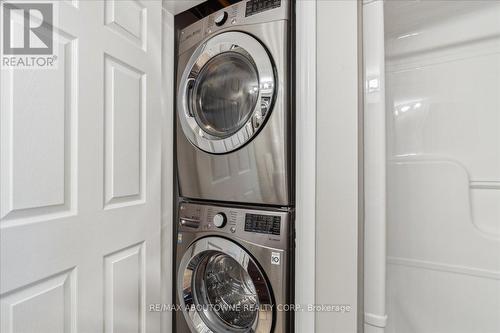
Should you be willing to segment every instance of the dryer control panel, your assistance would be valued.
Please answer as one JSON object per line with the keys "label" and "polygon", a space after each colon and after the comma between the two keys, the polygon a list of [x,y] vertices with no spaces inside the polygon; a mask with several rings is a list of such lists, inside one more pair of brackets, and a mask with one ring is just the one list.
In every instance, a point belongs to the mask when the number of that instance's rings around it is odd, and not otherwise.
{"label": "dryer control panel", "polygon": [[289,20],[290,4],[289,0],[249,0],[236,3],[211,14],[181,30],[179,38],[179,55],[190,49],[202,40],[223,30],[237,29],[238,26],[254,24],[261,24],[274,21]]}

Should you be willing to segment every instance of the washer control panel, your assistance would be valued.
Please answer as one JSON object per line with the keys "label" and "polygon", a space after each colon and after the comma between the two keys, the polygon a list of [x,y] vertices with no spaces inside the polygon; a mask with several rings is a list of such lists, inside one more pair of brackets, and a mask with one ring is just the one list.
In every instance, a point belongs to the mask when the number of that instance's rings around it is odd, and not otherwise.
{"label": "washer control panel", "polygon": [[268,215],[254,214],[247,213],[245,217],[245,225],[244,230],[248,232],[254,232],[259,233],[276,235],[280,235],[281,221],[281,217],[279,216]]}
{"label": "washer control panel", "polygon": [[186,202],[181,202],[179,208],[178,228],[179,233],[193,233],[202,235],[209,234],[222,234],[255,243],[277,248],[286,247],[291,236],[291,230],[293,230],[290,225],[293,221],[293,210],[278,209],[260,210],[223,206],[202,204]]}
{"label": "washer control panel", "polygon": [[264,11],[280,7],[281,5],[281,0],[250,0],[246,3],[246,7],[245,16],[247,17]]}

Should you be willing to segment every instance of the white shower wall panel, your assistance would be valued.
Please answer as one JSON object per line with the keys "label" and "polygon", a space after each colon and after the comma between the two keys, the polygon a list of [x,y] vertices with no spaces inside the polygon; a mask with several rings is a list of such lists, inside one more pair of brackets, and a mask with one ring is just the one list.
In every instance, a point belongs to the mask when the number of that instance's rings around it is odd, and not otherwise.
{"label": "white shower wall panel", "polygon": [[388,332],[395,333],[474,332],[500,332],[500,207],[500,2],[457,1],[410,2],[387,1],[385,10],[386,32],[386,92],[388,175],[388,293],[387,304],[389,317]]}

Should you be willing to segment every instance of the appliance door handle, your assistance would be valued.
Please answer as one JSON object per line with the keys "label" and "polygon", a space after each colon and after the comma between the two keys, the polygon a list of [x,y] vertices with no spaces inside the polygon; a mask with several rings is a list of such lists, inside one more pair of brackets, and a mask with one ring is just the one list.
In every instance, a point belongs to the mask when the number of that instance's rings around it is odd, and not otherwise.
{"label": "appliance door handle", "polygon": [[194,117],[194,114],[191,107],[194,103],[192,100],[192,95],[193,85],[195,81],[195,78],[188,78],[186,82],[186,92],[187,104],[186,102],[187,110],[187,116],[192,117]]}

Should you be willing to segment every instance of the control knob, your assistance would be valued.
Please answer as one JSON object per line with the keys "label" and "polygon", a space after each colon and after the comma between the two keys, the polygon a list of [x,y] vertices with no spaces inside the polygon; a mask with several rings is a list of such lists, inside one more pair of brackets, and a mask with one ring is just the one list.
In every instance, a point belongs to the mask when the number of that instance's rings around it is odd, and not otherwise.
{"label": "control knob", "polygon": [[214,23],[215,21],[216,26],[221,26],[227,21],[228,17],[228,13],[225,11],[219,14],[214,18]]}
{"label": "control knob", "polygon": [[227,221],[226,215],[223,213],[216,213],[218,214],[214,215],[213,220],[214,225],[218,228],[220,228],[224,227]]}

